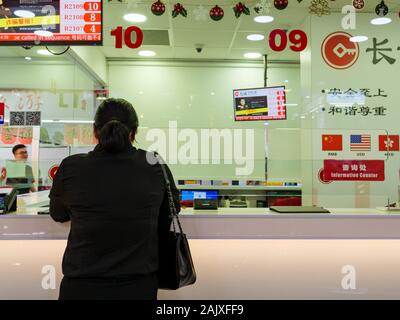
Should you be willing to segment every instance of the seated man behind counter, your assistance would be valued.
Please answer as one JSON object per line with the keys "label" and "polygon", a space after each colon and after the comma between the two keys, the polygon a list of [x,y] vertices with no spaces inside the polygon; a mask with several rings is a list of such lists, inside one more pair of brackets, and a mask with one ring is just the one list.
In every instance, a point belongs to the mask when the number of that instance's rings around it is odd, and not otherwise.
{"label": "seated man behind counter", "polygon": [[16,168],[19,166],[24,166],[22,173],[15,174],[15,172],[6,172],[10,169],[3,168],[1,169],[0,180],[6,180],[4,184],[12,186],[18,189],[18,193],[21,194],[37,191],[34,185],[35,181],[33,174],[32,167],[26,164],[28,157],[28,152],[26,146],[22,144],[14,146],[12,150],[15,160],[9,163],[7,166],[11,165]]}

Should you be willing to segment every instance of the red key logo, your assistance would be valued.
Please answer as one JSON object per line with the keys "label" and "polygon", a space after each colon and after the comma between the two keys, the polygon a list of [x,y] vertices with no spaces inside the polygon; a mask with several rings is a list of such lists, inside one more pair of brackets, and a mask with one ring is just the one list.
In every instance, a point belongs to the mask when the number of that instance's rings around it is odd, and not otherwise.
{"label": "red key logo", "polygon": [[349,40],[353,36],[344,32],[334,32],[327,36],[324,40],[321,47],[321,53],[324,60],[326,64],[335,69],[342,70],[347,69],[354,65],[358,59],[359,55],[359,47],[358,43],[352,42]]}

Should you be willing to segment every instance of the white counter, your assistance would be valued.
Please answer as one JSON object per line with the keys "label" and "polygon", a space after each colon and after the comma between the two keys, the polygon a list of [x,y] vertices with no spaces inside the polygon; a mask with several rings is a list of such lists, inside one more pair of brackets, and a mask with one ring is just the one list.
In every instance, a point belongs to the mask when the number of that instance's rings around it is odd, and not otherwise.
{"label": "white counter", "polygon": [[[375,209],[330,209],[332,214],[276,214],[262,208],[235,209],[222,208],[217,211],[194,211],[190,209],[183,210],[181,217],[183,227],[188,236],[198,277],[196,285],[174,291],[159,290],[159,299],[400,299],[400,277],[398,273],[400,266],[400,214],[388,213]],[[48,215],[38,215],[35,201],[26,196],[20,201],[26,204],[17,213],[0,216],[0,299],[54,299],[58,297],[59,284],[62,278],[61,263],[70,223],[54,223]],[[349,269],[354,273],[354,288],[343,287]],[[33,196],[42,206],[47,196],[44,192]]]}
{"label": "white counter", "polygon": [[[400,212],[389,213],[383,210],[364,208],[366,209],[342,208],[326,208],[332,213],[328,214],[281,214],[271,211],[267,208],[220,208],[216,210],[196,210],[192,208],[182,209],[180,216],[184,230],[190,239],[340,239],[400,239]],[[18,197],[18,212],[0,216],[0,240],[37,239],[67,239],[69,228],[69,223],[62,224],[54,222],[49,215],[41,215],[37,212],[47,209],[41,206],[48,204],[48,190]]]}

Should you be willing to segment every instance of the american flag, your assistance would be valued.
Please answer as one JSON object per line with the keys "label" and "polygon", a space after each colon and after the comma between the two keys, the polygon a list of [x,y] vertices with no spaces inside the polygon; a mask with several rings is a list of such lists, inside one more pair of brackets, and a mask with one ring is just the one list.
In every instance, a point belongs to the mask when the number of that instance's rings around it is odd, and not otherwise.
{"label": "american flag", "polygon": [[361,135],[351,135],[350,140],[350,150],[353,151],[370,151],[371,149],[371,136],[368,134],[363,134]]}

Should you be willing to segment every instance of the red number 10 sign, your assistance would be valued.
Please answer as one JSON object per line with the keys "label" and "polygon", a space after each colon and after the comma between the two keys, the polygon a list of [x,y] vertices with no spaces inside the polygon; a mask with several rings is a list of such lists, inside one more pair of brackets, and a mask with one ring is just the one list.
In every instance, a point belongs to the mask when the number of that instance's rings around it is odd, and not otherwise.
{"label": "red number 10 sign", "polygon": [[[307,46],[308,42],[307,35],[304,31],[298,29],[290,31],[288,35],[286,31],[281,29],[276,29],[270,32],[269,39],[269,44],[270,48],[274,51],[280,52],[286,49],[289,40],[291,44],[289,47],[292,51],[299,52],[303,51]],[[277,42],[279,37],[279,43]]]}
{"label": "red number 10 sign", "polygon": [[[124,42],[126,46],[132,49],[134,49],[138,48],[142,45],[143,41],[143,33],[141,29],[139,27],[135,26],[131,26],[129,27],[125,30],[123,30],[122,26],[118,26],[117,28],[111,31],[111,36],[115,36],[116,40],[115,47],[118,48],[122,48]],[[131,37],[132,33],[135,33],[136,37],[136,38],[135,42],[132,42]]]}

